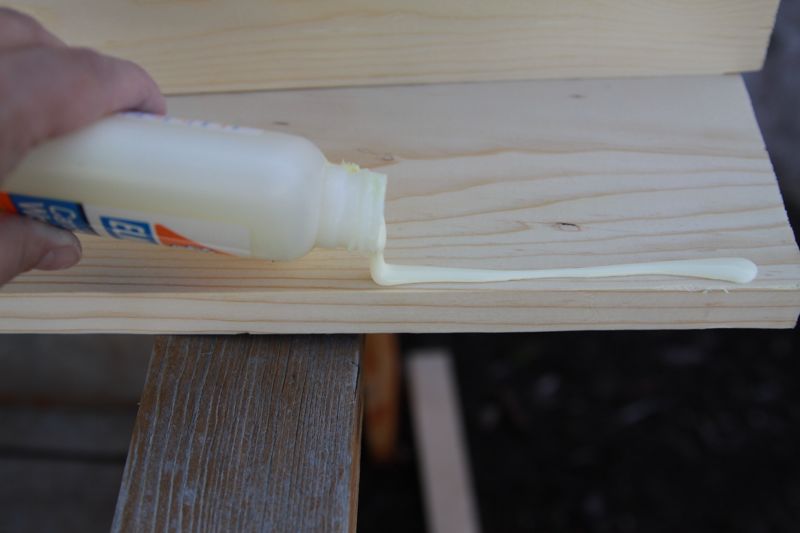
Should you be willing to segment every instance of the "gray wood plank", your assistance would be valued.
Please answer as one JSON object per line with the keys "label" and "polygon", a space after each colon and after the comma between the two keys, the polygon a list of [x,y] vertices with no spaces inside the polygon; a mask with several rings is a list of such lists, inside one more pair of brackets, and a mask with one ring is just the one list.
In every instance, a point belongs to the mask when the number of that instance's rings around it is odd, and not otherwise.
{"label": "gray wood plank", "polygon": [[360,339],[356,336],[174,336],[157,338],[123,477],[112,531],[346,531],[355,529],[362,404],[359,374]]}

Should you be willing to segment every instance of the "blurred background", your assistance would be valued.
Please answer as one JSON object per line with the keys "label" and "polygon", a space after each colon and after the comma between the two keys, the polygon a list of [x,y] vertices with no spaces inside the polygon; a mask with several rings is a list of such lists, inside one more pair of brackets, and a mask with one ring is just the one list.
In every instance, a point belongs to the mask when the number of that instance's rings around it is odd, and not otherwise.
{"label": "blurred background", "polygon": [[[797,329],[786,331],[633,332],[401,336],[403,353],[425,346],[445,347],[453,354],[470,460],[483,532],[609,532],[662,531],[791,532],[800,528],[800,337]],[[139,336],[12,336],[0,336],[0,532],[108,531],[153,339]],[[763,71],[745,77],[794,229],[800,224],[800,0],[783,0]],[[402,401],[400,432],[393,460],[379,464],[363,456],[358,523],[359,532],[425,531],[424,513],[407,402]]]}

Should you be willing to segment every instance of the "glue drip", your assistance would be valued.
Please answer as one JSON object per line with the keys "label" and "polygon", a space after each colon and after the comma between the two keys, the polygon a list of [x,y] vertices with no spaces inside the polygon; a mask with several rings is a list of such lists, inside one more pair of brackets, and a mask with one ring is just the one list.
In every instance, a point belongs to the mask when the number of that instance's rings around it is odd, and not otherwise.
{"label": "glue drip", "polygon": [[499,270],[386,264],[383,251],[386,241],[386,229],[384,224],[381,229],[379,251],[372,256],[370,270],[372,278],[377,285],[388,286],[421,283],[478,283],[557,278],[597,278],[627,276],[660,275],[698,278],[739,283],[748,283],[757,277],[758,268],[752,261],[742,258],[719,258],[622,264],[606,266],[533,270]]}

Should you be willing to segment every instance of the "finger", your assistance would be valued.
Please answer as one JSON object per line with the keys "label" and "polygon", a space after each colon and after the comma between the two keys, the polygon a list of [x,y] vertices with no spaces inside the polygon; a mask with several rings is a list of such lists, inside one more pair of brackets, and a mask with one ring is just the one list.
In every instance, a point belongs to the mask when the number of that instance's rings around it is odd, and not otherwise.
{"label": "finger", "polygon": [[0,115],[0,177],[6,174],[29,149],[50,138],[62,135],[85,126],[106,115],[123,110],[134,110],[163,114],[167,105],[156,84],[145,71],[134,63],[102,55],[89,49],[33,47],[0,54],[0,100],[3,104]]}
{"label": "finger", "polygon": [[56,270],[67,268],[77,263],[82,255],[79,240],[70,232],[21,216],[5,214],[0,214],[0,286],[16,276],[31,269]]}
{"label": "finger", "polygon": [[13,48],[28,46],[53,46],[58,47],[65,46],[64,42],[46,30],[40,23],[30,16],[8,8],[0,7],[0,50],[5,50]]}

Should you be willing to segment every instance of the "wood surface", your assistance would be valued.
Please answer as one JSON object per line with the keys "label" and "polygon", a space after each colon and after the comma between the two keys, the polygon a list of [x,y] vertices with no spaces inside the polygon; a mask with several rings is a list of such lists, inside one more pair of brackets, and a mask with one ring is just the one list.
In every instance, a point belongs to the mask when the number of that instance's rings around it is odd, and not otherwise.
{"label": "wood surface", "polygon": [[362,406],[359,372],[359,338],[355,336],[266,336],[206,337],[162,337],[156,341],[120,491],[113,528],[114,532],[181,531],[354,531],[356,518]]}
{"label": "wood surface", "polygon": [[427,529],[430,533],[476,533],[480,532],[477,503],[473,488],[469,457],[451,354],[444,350],[429,349],[411,354],[406,364],[412,425],[414,429],[415,446],[419,460],[418,466],[424,498]]}
{"label": "wood surface", "polygon": [[288,2],[273,0],[11,0],[10,5],[32,14],[71,44],[89,46],[139,62],[153,74],[167,94],[279,88],[549,78],[602,77],[726,73],[760,69],[779,0],[507,0],[478,2],[406,0],[357,0]]}
{"label": "wood surface", "polygon": [[800,257],[776,182],[741,79],[731,76],[616,80],[548,81],[310,90],[172,98],[169,103],[172,114],[300,133],[314,140],[333,161],[348,160],[388,173],[388,260],[399,263],[510,269],[603,265],[643,261],[742,256],[759,264],[759,277],[747,286],[685,278],[639,277],[590,280],[548,280],[467,285],[443,284],[382,288],[370,281],[367,258],[340,251],[320,250],[292,263],[271,263],[92,238],[83,239],[85,256],[79,266],[64,272],[36,272],[22,276],[0,290],[0,330],[26,332],[52,331],[282,333],[503,331],[736,327],[794,327],[800,307]]}
{"label": "wood surface", "polygon": [[376,463],[389,463],[395,459],[398,430],[400,421],[401,383],[401,369],[399,340],[396,334],[370,334],[365,336],[362,359],[365,394],[365,441],[370,460]]}

